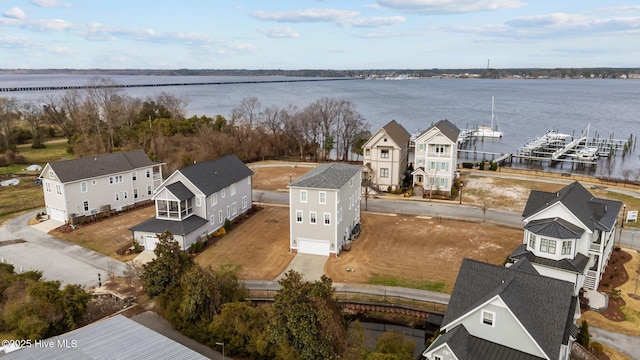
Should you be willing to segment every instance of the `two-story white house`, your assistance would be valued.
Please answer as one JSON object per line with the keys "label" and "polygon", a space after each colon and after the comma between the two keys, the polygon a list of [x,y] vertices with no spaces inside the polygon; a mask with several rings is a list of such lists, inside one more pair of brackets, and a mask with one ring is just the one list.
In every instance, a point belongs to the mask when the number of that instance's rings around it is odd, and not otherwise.
{"label": "two-story white house", "polygon": [[402,187],[404,180],[408,164],[409,143],[410,135],[402,126],[394,120],[392,120],[375,133],[363,146],[363,177],[370,185],[375,185],[382,191],[390,191]]}
{"label": "two-story white house", "polygon": [[438,122],[428,130],[418,136],[415,140],[415,158],[414,171],[412,172],[413,184],[422,186],[425,192],[432,191],[436,191],[446,194],[450,194],[454,182],[457,165],[457,158],[458,138],[460,131],[455,125],[445,119]]}
{"label": "two-story white house", "polygon": [[225,220],[232,220],[248,211],[252,205],[252,192],[251,177],[254,173],[236,155],[228,155],[216,160],[198,163],[176,171],[172,174],[162,183],[153,196],[155,202],[156,216],[130,228],[134,239],[147,250],[154,250],[158,240],[156,235],[169,230],[180,245],[181,249],[185,250],[202,237],[208,235],[225,225]]}
{"label": "two-story white house", "polygon": [[578,302],[573,292],[573,285],[569,282],[545,277],[538,274],[532,265],[525,260],[509,268],[464,258],[441,326],[441,334],[422,354],[423,358],[435,360],[489,359],[494,360],[569,360],[571,348],[578,330],[575,321]]}
{"label": "two-story white house", "polygon": [[350,165],[338,163],[325,163],[319,165],[293,182],[289,186],[290,222],[290,251],[297,253],[338,256],[344,244],[348,241],[355,226],[360,224],[360,205],[362,174],[362,166]]}
{"label": "two-story white house", "polygon": [[523,212],[524,232],[523,243],[510,256],[511,260],[518,261],[524,258],[528,259],[540,274],[572,282],[575,287],[575,295],[582,288],[597,290],[614,246],[616,231],[617,218],[623,204],[619,201],[596,198],[577,181],[555,192],[532,191]]}
{"label": "two-story white house", "polygon": [[46,211],[51,219],[65,223],[69,218],[82,215],[90,215],[109,210],[120,210],[125,206],[151,200],[153,193],[162,180],[162,168],[163,163],[151,161],[147,155],[140,149],[135,151],[112,153],[74,159],[51,162],[44,167],[39,177],[42,182]]}

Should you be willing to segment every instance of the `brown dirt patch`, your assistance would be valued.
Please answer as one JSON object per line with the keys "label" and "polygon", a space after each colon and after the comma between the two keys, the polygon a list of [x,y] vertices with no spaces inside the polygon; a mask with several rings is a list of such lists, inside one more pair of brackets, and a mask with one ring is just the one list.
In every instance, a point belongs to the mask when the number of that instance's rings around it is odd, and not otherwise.
{"label": "brown dirt patch", "polygon": [[[522,230],[509,229],[482,223],[470,223],[424,218],[412,216],[389,216],[363,213],[362,218],[362,234],[353,244],[350,252],[342,252],[338,258],[330,258],[325,267],[325,273],[336,282],[359,283],[366,283],[374,276],[389,276],[407,280],[434,282],[443,281],[445,285],[444,291],[448,293],[452,291],[462,259],[466,257],[501,265],[506,257],[522,240]],[[346,273],[346,268],[356,269]]]}
{"label": "brown dirt patch", "polygon": [[289,207],[266,207],[247,219],[243,223],[223,237],[216,241],[215,245],[209,247],[195,257],[195,261],[202,266],[211,266],[215,268],[225,265],[229,265],[239,268],[239,277],[243,279],[268,280],[273,280],[283,272],[294,257],[289,251]]}
{"label": "brown dirt patch", "polygon": [[291,175],[291,180],[295,180],[315,167],[316,163],[311,165],[307,164],[295,165],[284,164],[271,167],[252,167],[254,174],[252,180],[252,182],[254,189],[276,190],[281,189],[287,189],[287,187],[290,182],[290,173]]}
{"label": "brown dirt patch", "polygon": [[[598,289],[599,292],[608,293],[613,289],[617,289],[630,279],[624,265],[633,259],[630,254],[624,251],[613,251]],[[601,312],[600,312],[603,317],[611,321],[618,322],[625,321],[625,316],[621,309],[626,303],[622,297],[616,299],[610,296],[607,309]],[[582,311],[589,311],[587,308]]]}
{"label": "brown dirt patch", "polygon": [[155,216],[155,208],[153,206],[128,212],[94,223],[80,226],[74,231],[67,232],[62,229],[50,231],[50,234],[69,242],[76,244],[121,261],[126,261],[134,258],[136,254],[132,255],[122,256],[118,255],[116,251],[124,246],[132,244],[132,234],[127,229],[154,216]]}

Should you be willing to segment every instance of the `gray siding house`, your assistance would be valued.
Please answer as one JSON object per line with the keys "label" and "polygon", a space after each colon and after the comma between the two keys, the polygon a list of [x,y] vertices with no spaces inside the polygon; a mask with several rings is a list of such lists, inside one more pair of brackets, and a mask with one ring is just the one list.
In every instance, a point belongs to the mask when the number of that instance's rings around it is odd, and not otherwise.
{"label": "gray siding house", "polygon": [[163,163],[151,161],[147,155],[140,149],[135,151],[112,153],[69,160],[64,160],[48,163],[43,169],[40,175],[42,182],[46,211],[51,218],[58,221],[65,222],[72,217],[83,215],[91,215],[108,210],[119,210],[126,206],[145,201],[151,200],[153,193],[162,180],[162,172],[161,167]]}
{"label": "gray siding house", "polygon": [[353,228],[360,223],[360,201],[362,174],[362,166],[350,165],[335,163],[327,163],[319,165],[289,185],[290,221],[290,250],[295,253],[300,253],[337,256],[340,252],[343,246],[350,238]]}
{"label": "gray siding house", "polygon": [[226,219],[232,220],[248,211],[252,205],[252,190],[251,177],[253,173],[236,155],[228,155],[217,160],[198,163],[176,171],[167,178],[159,187],[153,197],[155,202],[156,216],[129,229],[133,234],[134,239],[148,251],[154,250],[158,240],[156,235],[167,231],[171,232],[182,249],[186,250],[195,242],[202,237],[212,233],[223,226]]}
{"label": "gray siding house", "polygon": [[573,285],[569,282],[548,278],[539,274],[532,265],[525,260],[509,268],[464,258],[441,327],[442,334],[421,355],[428,360],[459,360],[463,359],[522,360],[569,360],[571,347],[577,333],[575,321],[578,315],[577,299],[573,294]]}

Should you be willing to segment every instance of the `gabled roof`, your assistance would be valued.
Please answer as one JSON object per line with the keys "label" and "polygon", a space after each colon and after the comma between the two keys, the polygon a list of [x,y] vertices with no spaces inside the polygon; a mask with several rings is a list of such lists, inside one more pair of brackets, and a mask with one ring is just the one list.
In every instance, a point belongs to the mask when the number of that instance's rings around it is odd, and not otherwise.
{"label": "gabled roof", "polygon": [[195,215],[192,215],[182,221],[151,218],[128,229],[127,230],[153,233],[158,234],[168,231],[175,235],[179,235],[183,236],[191,233],[207,223],[207,220],[204,219]]}
{"label": "gabled roof", "polygon": [[554,193],[534,190],[530,194],[522,216],[526,218],[539,212],[544,209],[560,202],[564,206],[592,231],[597,229],[607,231],[612,230],[619,212],[623,203],[619,201],[596,198],[579,183],[576,181]]}
{"label": "gabled roof", "polygon": [[[350,165],[339,163],[324,163],[319,165],[296,180],[291,183],[288,187],[318,188],[319,189],[333,189],[337,190],[342,188],[348,181],[361,171],[362,166],[356,165]],[[356,186],[360,186],[360,184],[355,184]]]}
{"label": "gabled roof", "polygon": [[579,274],[583,274],[588,264],[589,259],[590,258],[581,253],[577,253],[573,259],[567,259],[555,260],[537,256],[532,252],[526,249],[527,244],[522,244],[515,249],[509,257],[510,259],[520,261],[525,258],[531,263],[567,271]]}
{"label": "gabled roof", "polygon": [[166,186],[166,189],[170,192],[180,201],[185,200],[191,198],[195,196],[182,182],[178,181],[178,182],[173,183]]}
{"label": "gabled roof", "polygon": [[458,142],[458,138],[460,131],[455,125],[446,119],[445,119],[438,122],[426,131],[418,136],[419,137],[423,134],[428,132],[435,128],[439,130],[442,134],[454,143]]}
{"label": "gabled roof", "polygon": [[213,161],[207,161],[198,163],[176,171],[185,177],[206,196],[208,196],[228,186],[252,175],[253,171],[246,166],[236,155],[232,154]]}
{"label": "gabled roof", "polygon": [[[141,168],[163,164],[163,163],[151,161],[142,149],[133,151],[112,153],[74,159],[51,162],[48,164],[62,183],[63,183],[99,177],[130,171]],[[41,177],[45,176],[46,166],[41,175]]]}
{"label": "gabled roof", "polygon": [[409,132],[407,132],[405,128],[394,120],[391,121],[382,127],[382,128],[395,143],[400,146],[404,147],[408,146],[408,143],[411,136]]}
{"label": "gabled roof", "polygon": [[453,352],[458,360],[537,360],[544,359],[539,357],[511,348],[479,338],[470,334],[463,325],[459,325],[439,337],[428,349],[434,349],[446,343]]}
{"label": "gabled roof", "polygon": [[537,235],[547,236],[559,239],[577,239],[581,237],[585,231],[581,228],[561,218],[548,218],[530,221],[524,228],[532,232]]}
{"label": "gabled roof", "polygon": [[503,301],[545,353],[552,359],[559,357],[561,346],[567,327],[567,314],[571,309],[573,294],[573,287],[572,283],[534,274],[528,271],[522,271],[517,268],[512,269],[464,258],[453,290],[443,322],[443,327],[453,322],[472,311],[484,303],[497,296]]}

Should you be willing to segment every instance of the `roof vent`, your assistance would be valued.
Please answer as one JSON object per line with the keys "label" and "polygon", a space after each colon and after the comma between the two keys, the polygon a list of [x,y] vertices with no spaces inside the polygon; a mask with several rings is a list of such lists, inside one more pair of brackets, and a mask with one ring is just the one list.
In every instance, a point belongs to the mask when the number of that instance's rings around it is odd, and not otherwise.
{"label": "roof vent", "polygon": [[559,197],[559,192],[556,192],[556,197]]}

